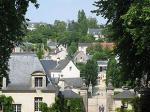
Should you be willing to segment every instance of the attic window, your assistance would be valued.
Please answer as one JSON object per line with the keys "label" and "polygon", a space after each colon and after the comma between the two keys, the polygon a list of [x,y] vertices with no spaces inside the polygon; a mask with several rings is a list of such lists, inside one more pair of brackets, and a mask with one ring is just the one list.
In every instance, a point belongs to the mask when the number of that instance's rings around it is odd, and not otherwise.
{"label": "attic window", "polygon": [[69,67],[70,72],[72,69],[72,67]]}
{"label": "attic window", "polygon": [[42,87],[42,83],[43,79],[42,77],[35,77],[35,87]]}

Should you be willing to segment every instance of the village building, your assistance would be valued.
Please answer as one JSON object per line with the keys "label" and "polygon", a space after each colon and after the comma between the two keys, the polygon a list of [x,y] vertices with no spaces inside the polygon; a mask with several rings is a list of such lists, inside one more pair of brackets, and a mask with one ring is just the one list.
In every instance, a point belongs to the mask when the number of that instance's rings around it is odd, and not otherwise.
{"label": "village building", "polygon": [[102,35],[101,29],[89,28],[87,33],[90,35],[91,35],[96,39],[94,40],[99,40],[100,38],[104,38],[104,35]]}
{"label": "village building", "polygon": [[87,48],[93,45],[91,44],[93,43],[78,43],[78,51],[81,51],[85,53],[86,55],[87,53]]}
{"label": "village building", "polygon": [[39,108],[39,106],[40,102],[44,102],[48,105],[50,106],[51,104],[55,102],[55,98],[57,89],[55,85],[51,82],[38,58],[35,54],[29,53],[15,53],[13,54],[12,54],[9,60],[9,69],[10,69],[9,73],[9,83],[7,84],[6,80],[8,80],[8,79],[4,78],[3,79],[3,83],[1,93],[2,94],[6,96],[11,96],[13,99],[13,111],[18,112],[41,112]]}
{"label": "village building", "polygon": [[56,61],[60,61],[66,59],[67,55],[68,55],[67,48],[66,46],[60,45],[59,46],[58,45],[56,49],[52,49],[52,50],[49,54],[50,59]]}

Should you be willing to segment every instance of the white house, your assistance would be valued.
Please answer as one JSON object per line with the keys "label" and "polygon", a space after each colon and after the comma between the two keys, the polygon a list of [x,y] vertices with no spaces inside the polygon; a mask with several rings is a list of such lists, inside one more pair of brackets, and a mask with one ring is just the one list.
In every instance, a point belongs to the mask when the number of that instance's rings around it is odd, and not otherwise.
{"label": "white house", "polygon": [[67,56],[68,55],[67,48],[62,45],[58,45],[60,46],[57,46],[57,48],[52,50],[49,55],[51,60],[52,60],[59,61],[57,60],[61,61],[59,60],[64,60]]}
{"label": "white house", "polygon": [[87,53],[87,48],[91,46],[93,44],[89,43],[78,43],[78,51],[81,51],[85,53],[86,55]]}
{"label": "white house", "polygon": [[71,60],[66,59],[58,62],[53,60],[40,60],[46,72],[47,75],[48,73],[50,78],[51,76],[51,80],[53,83],[57,83],[60,88],[60,90],[66,99],[67,98],[78,98],[82,97],[83,99],[86,111],[87,112],[87,97],[88,99],[87,92],[87,87],[86,87],[84,82],[83,80],[80,76],[80,72],[75,65]]}
{"label": "white house", "polygon": [[32,30],[31,31],[36,29],[36,26],[42,26],[43,24],[43,26],[47,25],[47,23],[39,22],[29,22],[27,28],[28,30]]}
{"label": "white house", "polygon": [[95,39],[96,40],[101,39],[99,38],[104,38],[104,34],[103,36],[102,33],[100,29],[89,28],[87,33],[90,35],[92,35]]}
{"label": "white house", "polygon": [[9,70],[10,68],[9,75],[9,81],[8,85],[6,82],[6,78],[3,78],[3,82],[2,91],[1,89],[3,95],[7,96],[11,96],[13,99],[13,111],[16,112],[41,112],[39,108],[39,103],[41,102],[45,102],[49,106],[53,103],[55,102],[56,90],[57,90],[55,86],[55,85],[52,84],[43,67],[36,55],[31,53],[16,53],[12,54],[9,60]]}
{"label": "white house", "polygon": [[107,65],[108,61],[104,60],[106,61],[104,61],[100,60],[102,61],[97,61],[98,69],[98,82],[100,82],[100,85],[104,87],[105,87],[106,75]]}
{"label": "white house", "polygon": [[50,70],[51,77],[54,78],[58,78],[56,77],[63,78],[79,78],[80,76],[80,72],[73,62],[70,60],[66,59],[58,62],[56,67],[52,70]]}

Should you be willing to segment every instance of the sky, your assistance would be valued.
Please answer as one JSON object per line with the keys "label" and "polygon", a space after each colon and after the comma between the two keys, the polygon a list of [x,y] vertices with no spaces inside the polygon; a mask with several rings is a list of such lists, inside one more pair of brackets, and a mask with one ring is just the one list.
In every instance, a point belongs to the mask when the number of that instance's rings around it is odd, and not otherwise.
{"label": "sky", "polygon": [[96,9],[96,7],[91,4],[93,4],[95,0],[38,0],[38,2],[40,5],[38,9],[36,9],[31,3],[29,6],[26,16],[32,22],[44,22],[52,24],[55,20],[59,20],[66,21],[66,22],[70,20],[77,20],[77,17],[78,11],[83,9],[85,12],[87,17],[96,17],[98,21],[99,24],[105,24],[106,22],[106,20],[100,16],[96,16],[96,14],[93,14],[89,11]]}

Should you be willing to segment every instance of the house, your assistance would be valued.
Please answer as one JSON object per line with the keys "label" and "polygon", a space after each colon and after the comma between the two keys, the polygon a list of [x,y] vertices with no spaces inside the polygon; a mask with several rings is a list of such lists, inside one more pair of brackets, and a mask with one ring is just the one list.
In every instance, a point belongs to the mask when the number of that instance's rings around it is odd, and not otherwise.
{"label": "house", "polygon": [[41,112],[39,108],[39,104],[40,102],[44,102],[48,105],[50,106],[51,104],[55,102],[55,98],[57,91],[57,89],[55,85],[51,82],[40,61],[35,54],[31,53],[13,53],[10,58],[9,61],[9,70],[10,68],[9,75],[9,82],[7,85],[6,80],[8,79],[4,78],[3,79],[2,94],[6,96],[11,96],[13,99],[13,111],[16,112]]}
{"label": "house", "polygon": [[31,31],[36,29],[36,26],[43,26],[47,25],[47,23],[39,22],[29,22],[27,28],[28,30],[32,30]]}
{"label": "house", "polygon": [[98,81],[99,79],[98,83],[99,81],[101,86],[105,86],[106,77],[106,73],[107,65],[108,61],[104,60],[106,61],[100,60],[98,62],[97,60],[98,70]]}
{"label": "house", "polygon": [[93,45],[91,44],[93,43],[78,43],[78,51],[83,51],[86,55],[87,53],[87,48]]}
{"label": "house", "polygon": [[82,51],[77,51],[74,55],[74,59],[73,57],[74,63],[86,63],[87,62],[87,58],[86,54]]}
{"label": "house", "polygon": [[51,78],[52,83],[57,83],[59,87],[60,92],[61,91],[65,98],[81,98],[82,96],[84,104],[86,111],[87,112],[87,103],[88,105],[87,100],[88,102],[87,89],[88,89],[85,85],[84,81],[80,76],[80,72],[72,61],[68,59],[66,59],[61,61],[47,60],[40,60],[47,74],[49,74],[49,78],[50,76]]}
{"label": "house", "polygon": [[63,60],[67,57],[68,54],[67,49],[65,46],[61,45],[60,45],[58,46],[57,47],[57,48],[52,50],[49,54],[50,59],[53,60],[57,61],[60,60],[58,61]]}
{"label": "house", "polygon": [[51,40],[48,40],[47,42],[47,46],[51,49],[56,49],[58,44],[58,43]]}
{"label": "house", "polygon": [[[115,95],[114,95],[113,99],[114,97],[114,109],[116,110],[118,108],[122,108],[130,110],[132,110],[132,106],[129,102],[129,100],[131,100],[137,96],[135,95],[134,91],[128,90],[123,90],[123,91]],[[128,100],[126,102],[122,103],[122,100]]]}
{"label": "house", "polygon": [[92,35],[95,39],[96,40],[101,39],[99,38],[104,38],[104,34],[103,36],[102,33],[100,29],[90,28],[89,28],[87,33],[90,35]]}
{"label": "house", "polygon": [[[51,66],[56,66],[54,68],[48,67],[49,69],[49,73],[52,79],[53,78],[79,78],[80,76],[80,72],[73,62],[71,60],[67,59],[59,61],[55,61],[55,63],[53,62],[54,63],[51,62],[51,65],[49,64]],[[44,60],[48,62],[47,63],[51,61],[54,61],[54,60]],[[46,66],[46,64],[45,63],[41,63],[44,65],[42,66]],[[55,65],[52,65],[53,64]]]}
{"label": "house", "polygon": [[57,48],[53,50],[49,53],[49,56],[52,61],[53,60],[58,61],[56,60],[60,61],[63,60],[67,57],[68,53],[67,51],[62,50],[62,51]]}

